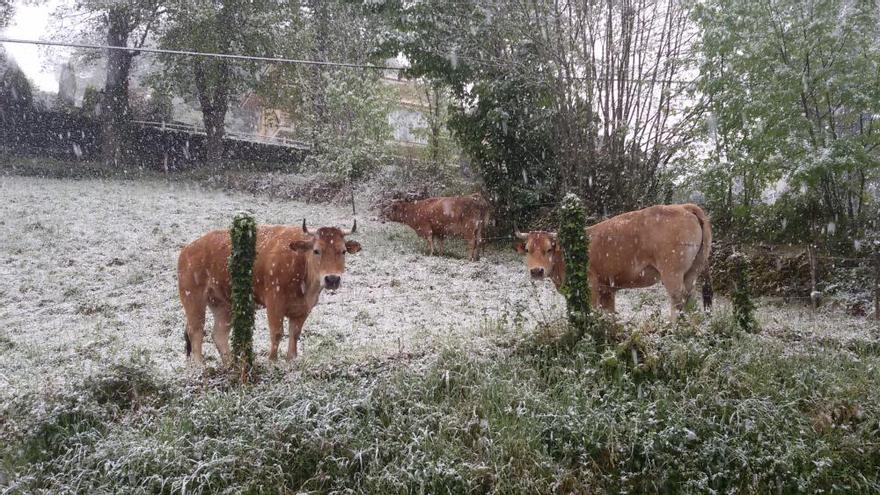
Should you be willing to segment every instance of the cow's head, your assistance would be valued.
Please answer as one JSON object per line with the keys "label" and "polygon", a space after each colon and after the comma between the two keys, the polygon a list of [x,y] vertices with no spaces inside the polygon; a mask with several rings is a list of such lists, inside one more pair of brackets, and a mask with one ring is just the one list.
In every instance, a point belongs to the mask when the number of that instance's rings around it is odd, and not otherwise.
{"label": "cow's head", "polygon": [[563,254],[558,242],[556,233],[537,231],[526,233],[517,232],[515,234],[515,247],[517,251],[526,253],[526,264],[532,279],[540,280],[554,272],[554,264],[563,262]]}
{"label": "cow's head", "polygon": [[407,206],[410,202],[402,199],[394,199],[380,210],[380,218],[382,222],[388,221],[399,222],[403,220],[407,210]]}
{"label": "cow's head", "polygon": [[312,231],[308,230],[304,218],[301,230],[310,237],[305,239],[292,242],[290,248],[306,255],[310,273],[315,274],[320,282],[321,287],[332,290],[337,289],[341,283],[341,276],[345,269],[345,253],[355,254],[361,250],[361,246],[358,242],[351,240],[345,240],[345,236],[356,232],[356,220],[351,230],[345,230],[334,227],[322,227]]}

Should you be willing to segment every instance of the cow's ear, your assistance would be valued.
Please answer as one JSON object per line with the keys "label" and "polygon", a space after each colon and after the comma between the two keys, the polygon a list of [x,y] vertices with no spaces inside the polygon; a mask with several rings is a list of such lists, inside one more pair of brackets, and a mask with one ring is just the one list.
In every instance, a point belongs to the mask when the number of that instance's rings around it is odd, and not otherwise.
{"label": "cow's ear", "polygon": [[351,240],[347,240],[345,243],[346,251],[351,254],[354,254],[361,251],[362,248],[360,244],[356,241]]}
{"label": "cow's ear", "polygon": [[519,239],[514,239],[513,244],[514,249],[519,253],[521,253],[525,252],[525,246],[526,246],[525,242]]}
{"label": "cow's ear", "polygon": [[314,242],[311,240],[298,240],[290,243],[289,246],[292,250],[300,252],[306,252],[312,249]]}

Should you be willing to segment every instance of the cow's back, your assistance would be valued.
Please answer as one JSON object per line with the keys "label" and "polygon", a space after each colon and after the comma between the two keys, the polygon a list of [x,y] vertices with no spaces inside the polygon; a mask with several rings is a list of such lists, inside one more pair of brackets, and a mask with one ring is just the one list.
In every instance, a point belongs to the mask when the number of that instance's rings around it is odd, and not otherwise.
{"label": "cow's back", "polygon": [[433,198],[430,203],[426,203],[426,212],[432,223],[432,228],[436,231],[446,234],[465,235],[473,234],[475,230],[484,222],[488,212],[488,205],[482,197],[476,195]]}
{"label": "cow's back", "polygon": [[679,205],[656,205],[641,210],[625,213],[599,223],[587,229],[590,239],[590,272],[601,281],[621,288],[650,286],[657,282],[659,275],[654,268],[679,263],[686,269],[690,267],[702,241],[702,229],[698,217]]}
{"label": "cow's back", "polygon": [[224,230],[216,230],[206,234],[187,245],[182,249],[178,259],[178,282],[181,298],[189,298],[228,299],[229,278],[227,264],[227,260],[231,251],[231,246],[229,232]]}
{"label": "cow's back", "polygon": [[[211,303],[228,303],[231,299],[231,288],[228,270],[228,259],[231,253],[231,240],[228,230],[216,230],[206,234],[183,248],[178,260],[178,281],[181,297],[206,297]],[[265,306],[265,296],[269,290],[281,290],[276,286],[268,286],[272,279],[284,279],[299,269],[295,254],[289,247],[291,242],[305,238],[301,228],[297,227],[269,225],[257,227],[256,256],[254,264],[254,291],[257,304]]]}

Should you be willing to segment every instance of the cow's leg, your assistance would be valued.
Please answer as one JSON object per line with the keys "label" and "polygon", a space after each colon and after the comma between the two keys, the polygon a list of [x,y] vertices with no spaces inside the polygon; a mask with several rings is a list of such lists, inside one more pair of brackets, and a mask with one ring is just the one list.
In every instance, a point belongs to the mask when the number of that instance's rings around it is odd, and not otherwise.
{"label": "cow's leg", "polygon": [[445,253],[445,237],[441,236],[437,236],[437,237],[439,244],[439,253],[442,257]]}
{"label": "cow's leg", "polygon": [[433,255],[434,246],[433,243],[433,233],[428,229],[420,228],[416,230],[417,234],[426,241],[426,255]]}
{"label": "cow's leg", "polygon": [[601,308],[606,311],[610,313],[616,313],[615,302],[615,291],[611,289],[600,288],[598,296],[598,303]]}
{"label": "cow's leg", "polygon": [[304,322],[306,318],[305,316],[301,317],[289,317],[289,333],[290,333],[288,346],[287,357],[288,361],[295,359],[297,357],[298,353],[297,349],[299,337],[301,333]]}
{"label": "cow's leg", "polygon": [[590,291],[591,300],[590,303],[592,308],[601,308],[600,295],[600,288],[598,282],[591,276],[589,277]]}
{"label": "cow's leg", "polygon": [[204,335],[204,331],[206,304],[203,298],[197,298],[193,297],[184,304],[186,315],[186,333],[189,345],[187,350],[191,350],[187,357],[192,360],[195,364],[201,365],[204,361],[202,346]]}
{"label": "cow's leg", "polygon": [[269,359],[273,361],[277,360],[278,349],[283,335],[283,330],[284,312],[279,310],[278,306],[274,305],[267,305],[267,315],[270,337],[270,342]]}
{"label": "cow's leg", "polygon": [[688,293],[685,286],[683,275],[674,272],[661,273],[661,281],[666,289],[670,300],[670,317],[674,321],[682,310],[687,299]]}
{"label": "cow's leg", "polygon": [[214,326],[212,334],[212,338],[224,364],[229,364],[231,360],[229,341],[231,318],[231,307],[219,305],[211,308],[214,319]]}

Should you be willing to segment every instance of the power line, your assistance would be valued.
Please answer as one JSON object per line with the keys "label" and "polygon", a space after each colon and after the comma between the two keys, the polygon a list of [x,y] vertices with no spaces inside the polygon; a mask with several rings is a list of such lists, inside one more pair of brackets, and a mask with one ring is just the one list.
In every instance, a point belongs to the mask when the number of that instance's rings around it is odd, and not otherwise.
{"label": "power line", "polygon": [[142,48],[68,42],[31,40],[0,37],[0,42],[78,48],[108,50],[117,50],[135,52],[191,56],[197,56],[213,58],[221,58],[282,63],[350,68],[358,68],[384,70],[404,70],[404,68],[370,64],[363,64],[347,62],[340,62],[294,59],[279,57],[271,57],[203,52],[184,50],[175,50],[152,48]]}
{"label": "power line", "polygon": [[[288,58],[216,53],[185,50],[176,50],[152,48],[134,47],[52,41],[29,40],[23,39],[0,37],[0,42],[7,43],[24,44],[102,50],[114,50],[149,53],[243,60],[332,67],[403,71],[407,68],[381,65],[299,59]],[[649,83],[663,83],[673,85],[694,85],[698,80],[683,80],[663,78],[626,78],[595,75],[591,77],[574,76],[570,79],[583,81]],[[457,56],[463,60],[469,60],[473,62],[490,64],[501,68],[503,64],[497,61],[485,60],[463,56]]]}

